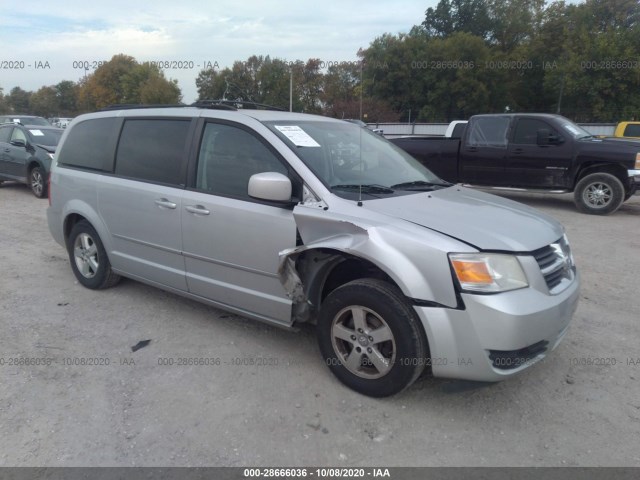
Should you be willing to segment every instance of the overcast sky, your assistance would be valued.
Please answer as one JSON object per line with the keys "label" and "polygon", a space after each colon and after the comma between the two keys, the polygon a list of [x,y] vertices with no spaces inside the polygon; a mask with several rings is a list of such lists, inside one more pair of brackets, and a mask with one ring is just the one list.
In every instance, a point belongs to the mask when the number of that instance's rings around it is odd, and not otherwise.
{"label": "overcast sky", "polygon": [[295,2],[247,0],[205,2],[192,0],[143,2],[138,0],[113,0],[109,2],[65,0],[56,2],[32,1],[20,2],[19,8],[4,8],[0,17],[0,86],[6,94],[15,86],[34,91],[45,85],[53,85],[63,80],[77,81],[86,73],[82,65],[88,65],[90,74],[97,62],[111,59],[113,55],[121,53],[133,56],[139,61],[181,61],[183,68],[165,69],[165,76],[178,80],[185,102],[192,102],[197,96],[195,78],[204,66],[217,64],[221,68],[229,66],[236,60],[245,60],[252,55],[268,55],[290,61],[318,58],[326,62],[356,60],[358,48],[366,48],[374,38],[383,34],[405,32],[423,20],[426,8],[437,5],[437,0],[409,0],[397,2],[379,0],[359,1],[318,1],[300,0]]}

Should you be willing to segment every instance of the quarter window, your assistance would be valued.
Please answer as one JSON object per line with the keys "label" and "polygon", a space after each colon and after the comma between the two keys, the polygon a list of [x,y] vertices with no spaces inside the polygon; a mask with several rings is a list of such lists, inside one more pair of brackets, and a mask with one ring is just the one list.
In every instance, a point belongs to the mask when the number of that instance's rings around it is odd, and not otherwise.
{"label": "quarter window", "polygon": [[251,176],[258,173],[267,172],[277,172],[287,175],[287,169],[271,151],[252,134],[239,128],[224,124],[208,123],[205,128],[199,152],[196,182],[197,189],[225,196],[237,197],[248,200],[248,183]]}
{"label": "quarter window", "polygon": [[113,166],[116,130],[118,126],[117,118],[99,118],[78,122],[72,128],[60,151],[56,153],[57,161],[59,165],[91,170],[112,172]]}
{"label": "quarter window", "polygon": [[184,183],[181,171],[186,149],[190,120],[164,119],[135,119],[125,121],[120,138],[117,151],[115,173],[119,176],[137,179],[154,183],[159,183],[173,185],[180,185]]}
{"label": "quarter window", "polygon": [[11,141],[21,141],[25,143],[26,144],[27,143],[27,139],[25,133],[19,128],[14,128],[13,132],[11,136]]}

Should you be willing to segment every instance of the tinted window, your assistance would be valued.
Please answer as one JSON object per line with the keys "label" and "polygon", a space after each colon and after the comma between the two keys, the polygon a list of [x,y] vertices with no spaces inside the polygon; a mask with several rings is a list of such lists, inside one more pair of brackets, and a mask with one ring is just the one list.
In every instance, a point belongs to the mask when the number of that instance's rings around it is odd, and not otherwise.
{"label": "tinted window", "polygon": [[509,125],[509,117],[478,117],[472,123],[470,130],[468,144],[474,146],[506,147],[507,143],[507,132]]}
{"label": "tinted window", "polygon": [[552,134],[556,134],[555,130],[550,125],[543,121],[536,119],[525,119],[527,118],[518,120],[514,135],[513,143],[518,144],[537,144],[537,131],[541,129],[546,129]]}
{"label": "tinted window", "polygon": [[196,179],[196,188],[220,195],[238,197],[248,199],[248,181],[253,174],[265,172],[277,172],[287,175],[287,169],[269,149],[250,133],[239,128],[227,125],[208,123],[205,128],[198,159],[198,167]]}
{"label": "tinted window", "polygon": [[0,142],[8,143],[9,141],[10,136],[12,127],[10,126],[8,127],[4,127],[0,128]]}
{"label": "tinted window", "polygon": [[629,124],[631,125],[627,125],[624,131],[624,136],[635,137],[640,137],[640,124]]}
{"label": "tinted window", "polygon": [[58,164],[94,170],[112,171],[115,144],[114,140],[118,121],[115,117],[89,120],[74,124],[60,151],[56,154]]}
{"label": "tinted window", "polygon": [[157,119],[125,120],[117,151],[115,173],[120,176],[138,179],[156,183],[179,185],[184,183],[181,173],[181,169],[187,141],[187,136],[191,120]]}

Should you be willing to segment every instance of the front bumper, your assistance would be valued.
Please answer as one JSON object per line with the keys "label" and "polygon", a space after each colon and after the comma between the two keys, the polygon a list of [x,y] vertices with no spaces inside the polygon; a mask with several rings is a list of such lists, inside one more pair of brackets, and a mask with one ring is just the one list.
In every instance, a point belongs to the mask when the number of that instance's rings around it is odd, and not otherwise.
{"label": "front bumper", "polygon": [[414,307],[423,325],[428,338],[431,358],[430,363],[434,376],[479,381],[499,381],[514,375],[541,360],[559,344],[567,332],[570,321],[577,307],[579,295],[580,279],[578,273],[567,288],[557,295],[552,295],[533,288],[522,289],[495,295],[484,295],[462,294],[465,310],[429,307]]}
{"label": "front bumper", "polygon": [[628,175],[630,179],[630,185],[631,189],[629,193],[632,194],[637,193],[640,189],[640,170],[635,169],[637,170],[628,170]]}

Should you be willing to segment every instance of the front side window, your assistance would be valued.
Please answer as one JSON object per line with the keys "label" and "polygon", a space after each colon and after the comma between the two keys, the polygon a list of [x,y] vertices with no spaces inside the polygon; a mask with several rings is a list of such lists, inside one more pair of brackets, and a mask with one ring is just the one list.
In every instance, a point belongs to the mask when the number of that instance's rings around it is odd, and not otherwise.
{"label": "front side window", "polygon": [[204,131],[199,153],[195,188],[219,195],[235,197],[249,200],[248,191],[249,178],[254,174],[266,172],[276,172],[287,175],[287,169],[269,149],[252,134],[240,128],[225,124],[208,123]]}
{"label": "front side window", "polygon": [[501,117],[481,117],[475,118],[471,124],[468,143],[469,146],[506,148],[507,144],[507,133],[510,121],[509,117]]}
{"label": "front side window", "polygon": [[116,175],[156,183],[175,185],[183,184],[182,166],[185,155],[190,120],[166,119],[134,119],[125,121],[117,149],[115,171]]}
{"label": "front side window", "polygon": [[0,127],[0,143],[9,143],[10,139],[11,131],[13,127],[9,126],[9,127],[4,126],[6,127]]}
{"label": "front side window", "polygon": [[533,145],[537,144],[537,134],[538,130],[544,129],[549,131],[549,133],[555,135],[556,132],[550,125],[543,121],[536,119],[523,118],[518,121],[515,131],[513,141],[514,144],[526,144]]}

